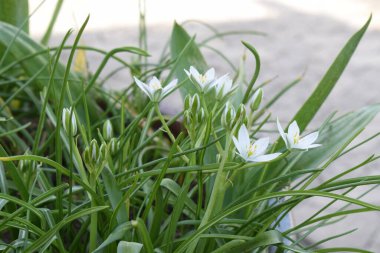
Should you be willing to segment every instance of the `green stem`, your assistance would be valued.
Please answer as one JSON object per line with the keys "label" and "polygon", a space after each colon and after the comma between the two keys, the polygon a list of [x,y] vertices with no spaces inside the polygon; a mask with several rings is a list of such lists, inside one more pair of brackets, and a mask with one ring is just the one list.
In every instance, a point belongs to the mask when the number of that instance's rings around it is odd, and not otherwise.
{"label": "green stem", "polygon": [[[211,196],[204,215],[201,221],[199,228],[203,227],[204,225],[208,223],[215,213],[219,212],[222,206],[224,200],[225,188],[224,180],[225,182],[226,173],[224,170],[224,166],[226,162],[228,157],[229,149],[231,142],[231,134],[227,132],[226,139],[226,143],[222,159],[217,172]],[[196,239],[188,248],[187,252],[194,252],[198,242]]]}
{"label": "green stem", "polygon": [[[98,218],[98,214],[99,213],[95,212],[91,214],[90,229],[90,239],[89,252],[93,252],[96,249],[97,245],[97,228]],[[94,172],[92,175],[91,173],[91,186],[96,193],[96,176]],[[98,205],[97,204],[93,195],[91,199],[91,207],[95,207]]]}
{"label": "green stem", "polygon": [[210,199],[204,217],[203,216],[200,227],[201,226],[208,222],[211,217],[213,212],[215,213],[218,212],[222,205],[224,197],[225,187],[224,182],[226,173],[224,170],[224,166],[228,156],[230,143],[231,143],[231,135],[227,133],[226,138],[226,144],[221,162],[218,169]]}
{"label": "green stem", "polygon": [[[155,107],[157,115],[159,118],[164,128],[164,129],[168,135],[172,143],[175,143],[176,138],[173,135],[164,118],[160,111],[158,104],[157,102],[155,105]],[[189,158],[187,156],[183,155],[181,157],[188,165],[189,161]],[[179,145],[175,144],[179,152],[183,152]]]}
{"label": "green stem", "polygon": [[47,29],[41,41],[42,44],[47,45],[51,36],[53,29],[53,28],[55,24],[60,11],[64,0],[58,0],[57,2],[52,16]]}

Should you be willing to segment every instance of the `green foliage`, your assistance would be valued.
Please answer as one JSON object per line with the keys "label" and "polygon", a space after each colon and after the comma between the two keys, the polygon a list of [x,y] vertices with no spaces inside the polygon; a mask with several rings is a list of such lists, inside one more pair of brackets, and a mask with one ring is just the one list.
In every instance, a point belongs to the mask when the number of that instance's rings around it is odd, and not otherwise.
{"label": "green foliage", "polygon": [[[243,66],[237,67],[232,87],[228,88],[226,77],[213,76],[212,70],[204,75],[209,68],[201,52],[213,39],[246,32],[220,32],[209,26],[213,34],[199,44],[180,24],[175,23],[169,43],[170,52],[165,49],[159,62],[148,62],[146,48],[146,31],[142,17],[140,40],[143,50],[135,47],[121,47],[108,52],[97,48],[78,45],[88,19],[84,22],[71,46],[65,45],[72,32],[66,34],[59,46],[49,49],[42,44],[47,44],[62,2],[59,1],[42,43],[37,42],[21,29],[6,22],[0,22],[0,43],[5,49],[1,51],[0,78],[1,92],[0,111],[0,252],[7,252],[260,252],[266,252],[270,250],[300,252],[367,252],[359,249],[347,247],[322,249],[323,243],[354,232],[350,230],[341,234],[333,235],[311,245],[305,243],[310,233],[351,214],[380,211],[379,206],[352,197],[350,193],[354,188],[371,185],[377,187],[380,182],[380,176],[346,177],[353,172],[380,158],[372,154],[364,161],[321,183],[314,180],[337,159],[348,159],[348,154],[378,135],[378,133],[354,146],[349,146],[377,114],[380,106],[372,105],[336,118],[332,114],[318,130],[319,136],[316,141],[321,147],[301,151],[285,147],[282,138],[267,147],[259,141],[240,146],[243,123],[247,128],[247,134],[256,139],[257,134],[265,134],[264,129],[274,128],[274,117],[267,113],[273,103],[300,81],[299,77],[277,92],[266,105],[260,106],[263,86],[255,84],[260,72],[260,56],[252,44],[242,43],[255,57],[254,73],[250,81],[244,80]],[[369,24],[370,19],[345,45],[316,89],[294,117],[303,132],[337,82]],[[110,81],[109,76],[102,78],[101,74],[110,59],[116,60],[140,82],[120,91],[105,90],[101,84]],[[330,198],[328,204],[299,224],[284,229],[278,226],[300,202],[315,197]],[[186,105],[176,116],[163,115],[157,101],[148,101],[147,93],[158,99],[176,90],[180,90]],[[82,62],[85,50],[100,53],[104,58],[96,71],[90,75],[84,66],[73,69],[72,64]],[[131,63],[115,56],[123,51],[138,57]],[[337,202],[346,202],[345,206],[336,212],[325,211]],[[61,63],[62,50],[71,50],[67,63]],[[184,69],[190,71],[191,65],[200,71],[199,77],[193,70],[189,78]],[[13,18],[28,20],[26,13]],[[171,87],[172,81],[176,77],[179,82]],[[302,138],[297,134],[292,137],[294,141]],[[223,53],[215,49],[216,53],[227,59]],[[253,156],[262,147],[263,153]],[[0,18],[5,21],[4,14],[0,12]],[[250,30],[251,35],[261,34]],[[11,2],[3,1],[0,6]]]}
{"label": "green foliage", "polygon": [[29,11],[28,0],[3,0],[1,1],[0,2],[0,21],[2,21],[10,24],[16,27],[17,27],[21,28],[24,32],[28,33],[29,31]]}

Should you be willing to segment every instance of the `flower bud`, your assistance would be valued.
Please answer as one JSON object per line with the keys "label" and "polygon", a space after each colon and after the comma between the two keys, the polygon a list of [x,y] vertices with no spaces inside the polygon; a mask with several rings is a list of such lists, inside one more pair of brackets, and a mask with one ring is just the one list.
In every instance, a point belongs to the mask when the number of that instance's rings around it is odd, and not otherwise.
{"label": "flower bud", "polygon": [[221,117],[221,122],[222,126],[228,130],[232,129],[233,128],[236,115],[235,109],[233,107],[228,101],[225,106],[225,109]]}
{"label": "flower bud", "polygon": [[188,110],[187,110],[185,111],[184,112],[184,123],[187,128],[191,127],[193,124],[193,119],[192,112]]}
{"label": "flower bud", "polygon": [[99,149],[99,154],[98,158],[96,162],[98,167],[102,165],[105,160],[106,162],[107,156],[107,145],[104,143],[102,143]]}
{"label": "flower bud", "polygon": [[196,116],[197,114],[197,123],[202,123],[205,118],[205,113],[203,108],[202,108],[197,112]]}
{"label": "flower bud", "polygon": [[245,104],[241,104],[238,109],[236,115],[236,119],[235,119],[236,121],[241,120],[243,120],[246,116],[246,109],[244,105]]}
{"label": "flower bud", "polygon": [[194,114],[199,110],[200,106],[200,99],[198,94],[197,93],[192,96],[191,95],[187,95],[185,98],[184,105],[184,110],[189,110]]}
{"label": "flower bud", "polygon": [[97,161],[97,160],[99,157],[99,146],[96,140],[94,139],[90,142],[90,146],[89,151],[90,157],[92,161]]}
{"label": "flower bud", "polygon": [[191,95],[189,94],[187,94],[184,100],[184,110],[186,111],[190,109],[191,105]]}
{"label": "flower bud", "polygon": [[100,147],[95,139],[93,139],[90,143],[90,144],[85,150],[83,154],[83,159],[85,163],[88,168],[90,173],[96,173],[96,175],[98,175],[102,168],[103,163],[106,159],[107,157],[107,153],[108,149],[106,143],[102,143]]}
{"label": "flower bud", "polygon": [[263,96],[263,91],[260,87],[254,94],[251,100],[250,107],[252,111],[256,111],[259,107],[261,103]]}
{"label": "flower bud", "polygon": [[63,126],[65,130],[68,135],[70,134],[70,124],[71,126],[71,136],[75,136],[77,132],[77,124],[74,111],[73,113],[71,107],[69,108],[64,108],[63,111],[62,116],[62,120]]}
{"label": "flower bud", "polygon": [[222,159],[222,155],[218,153],[216,156],[216,163],[221,163]]}
{"label": "flower bud", "polygon": [[242,120],[242,124],[247,125],[248,125],[248,118],[246,115]]}
{"label": "flower bud", "polygon": [[113,136],[113,128],[111,123],[110,120],[106,120],[103,125],[103,138],[107,141],[109,141]]}
{"label": "flower bud", "polygon": [[[33,160],[19,160],[19,167],[22,172],[26,172],[30,170],[35,170],[37,167],[37,162]],[[31,154],[28,149],[24,154],[25,155],[31,155]]]}
{"label": "flower bud", "polygon": [[89,172],[92,173],[94,169],[92,161],[93,161],[91,157],[90,148],[88,147],[86,147],[82,155],[84,163],[85,163],[87,168],[88,168]]}
{"label": "flower bud", "polygon": [[18,165],[21,171],[25,171],[27,166],[26,164],[26,160],[19,160],[19,161]]}
{"label": "flower bud", "polygon": [[111,155],[114,155],[119,151],[120,147],[120,143],[116,138],[112,138],[109,143],[108,149],[109,149]]}
{"label": "flower bud", "polygon": [[198,94],[196,94],[198,93],[194,94],[191,100],[191,112],[194,114],[199,110],[200,106],[200,99]]}

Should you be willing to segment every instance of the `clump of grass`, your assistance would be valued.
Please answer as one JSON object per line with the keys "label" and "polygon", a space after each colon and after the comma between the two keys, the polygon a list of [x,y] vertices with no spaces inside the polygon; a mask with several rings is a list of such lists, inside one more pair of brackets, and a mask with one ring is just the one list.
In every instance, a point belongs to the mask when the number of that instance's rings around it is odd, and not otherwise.
{"label": "clump of grass", "polygon": [[[256,83],[260,70],[260,56],[250,43],[242,43],[252,54],[256,62],[254,75],[249,82],[240,77],[241,68],[236,68],[236,77],[216,76],[213,69],[209,69],[199,48],[216,36],[229,35],[219,32],[198,45],[178,23],[174,25],[171,38],[158,63],[148,63],[147,45],[142,12],[140,48],[132,47],[117,48],[108,52],[96,48],[79,46],[79,41],[87,23],[87,19],[77,34],[73,45],[67,46],[66,42],[72,32],[67,33],[58,47],[47,49],[18,28],[4,22],[0,23],[0,42],[3,46],[0,68],[1,97],[0,110],[0,249],[4,252],[262,252],[277,250],[279,252],[329,252],[333,251],[366,252],[346,246],[320,250],[320,244],[352,232],[336,235],[310,245],[305,244],[310,233],[354,213],[379,211],[380,207],[349,196],[350,192],[357,187],[369,185],[377,187],[380,181],[379,176],[342,178],[350,173],[378,159],[375,155],[318,185],[315,179],[337,159],[347,159],[347,155],[357,147],[347,148],[379,111],[379,105],[373,105],[339,117],[332,116],[313,134],[303,137],[308,125],[331,91],[355,50],[369,23],[350,38],[315,90],[294,117],[289,127],[277,134],[278,139],[271,143],[257,137],[265,135],[264,129],[276,129],[275,118],[268,111],[271,105],[299,81],[295,80],[281,90],[266,104],[262,104],[263,86]],[[101,72],[112,58],[123,66],[110,74],[121,70],[129,70],[135,81],[123,91],[103,90]],[[332,201],[296,226],[283,226],[290,212],[302,202],[313,197],[326,197]],[[164,115],[158,104],[178,88],[184,99],[184,108],[176,115]],[[94,73],[89,74],[83,64],[72,68],[74,62],[81,63],[86,49],[105,55],[103,61]],[[348,203],[338,211],[326,214],[327,209],[339,200]],[[123,51],[136,56],[133,64],[117,57]],[[68,61],[61,64],[60,57],[63,50],[70,50]],[[48,42],[52,27],[50,25],[42,42]],[[358,145],[364,144],[377,136],[376,134]]]}

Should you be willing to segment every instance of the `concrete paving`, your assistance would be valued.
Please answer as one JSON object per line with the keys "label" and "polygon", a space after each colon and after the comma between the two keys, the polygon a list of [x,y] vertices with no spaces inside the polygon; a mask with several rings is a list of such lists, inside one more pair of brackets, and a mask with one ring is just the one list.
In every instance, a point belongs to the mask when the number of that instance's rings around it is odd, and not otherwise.
{"label": "concrete paving", "polygon": [[[268,36],[231,36],[211,43],[230,58],[234,65],[238,66],[241,57],[245,51],[239,40],[244,39],[256,47],[262,57],[262,71],[258,82],[267,80],[276,76],[276,79],[265,89],[266,101],[279,89],[305,72],[303,80],[299,85],[289,92],[287,96],[274,105],[271,113],[280,117],[283,122],[290,119],[312,91],[347,40],[366,20],[371,11],[374,15],[373,22],[342,77],[313,122],[311,127],[316,127],[333,111],[344,113],[371,104],[380,103],[380,2],[375,0],[319,1],[282,1],[278,0],[264,1],[248,1],[243,0],[231,1],[177,1],[165,0],[161,1],[147,1],[149,42],[149,49],[153,59],[157,59],[170,33],[172,20],[199,19],[206,21],[221,31],[238,30],[253,30],[265,32]],[[86,10],[93,15],[82,43],[106,49],[127,45],[136,45],[138,40],[137,33],[137,1],[132,3],[132,8],[128,8],[124,1],[108,0],[106,5],[103,1],[87,1],[87,9],[68,1],[72,6],[64,5],[64,12],[59,20],[53,43],[58,43],[65,30],[80,23]],[[380,212],[353,215],[340,223],[315,232],[309,236],[310,241],[314,242],[335,234],[356,228],[359,230],[341,239],[336,239],[333,243],[327,242],[325,246],[342,246],[359,247],[376,252],[380,252]],[[318,180],[322,181],[361,161],[371,154],[380,152],[380,140],[375,140],[335,163]],[[292,214],[297,224],[327,203],[325,199],[313,198],[298,207]],[[216,54],[205,48],[203,52],[210,66],[214,66],[219,74],[227,72],[233,74],[232,69]],[[126,86],[131,78],[126,70],[118,74],[107,85],[112,88],[121,88]],[[200,25],[190,24],[185,26],[191,34],[197,33],[197,42],[210,35],[209,31]],[[379,163],[375,163],[360,170],[352,175],[376,175],[380,174]],[[359,138],[363,139],[379,131],[380,117],[377,117]],[[32,25],[32,30],[37,38],[43,31],[43,21],[36,15]],[[374,190],[363,198],[380,206],[379,190]],[[98,55],[88,54],[90,67],[94,70],[102,58]],[[172,97],[170,101],[162,106],[169,111],[176,107],[173,103],[180,103],[176,97]],[[250,56],[247,65],[247,76],[254,66]],[[352,197],[358,196],[369,188],[362,188],[353,192]],[[117,63],[111,63],[107,71],[117,67]],[[77,3],[86,5],[86,1],[77,1]],[[337,210],[338,206],[334,206],[329,210]],[[114,9],[117,14],[109,15]],[[77,16],[73,22],[70,16]],[[40,11],[48,11],[48,7]]]}

